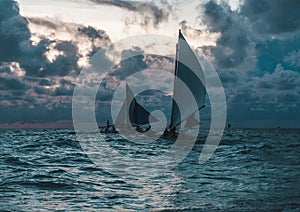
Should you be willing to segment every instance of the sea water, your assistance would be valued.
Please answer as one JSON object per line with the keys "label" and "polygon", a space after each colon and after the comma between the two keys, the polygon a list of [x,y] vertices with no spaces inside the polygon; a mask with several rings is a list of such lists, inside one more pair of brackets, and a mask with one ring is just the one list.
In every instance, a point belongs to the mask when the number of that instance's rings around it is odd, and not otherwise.
{"label": "sea water", "polygon": [[[222,140],[213,156],[205,164],[199,164],[199,155],[203,146],[201,142],[196,144],[185,159],[171,170],[149,174],[145,169],[145,175],[118,175],[111,173],[104,167],[93,162],[84,152],[73,130],[63,129],[1,129],[0,134],[0,170],[0,211],[35,211],[64,210],[70,211],[151,210],[155,211],[164,210],[168,211],[181,210],[209,211],[213,210],[236,211],[300,211],[300,129],[231,129],[225,130]],[[147,144],[140,144],[127,141],[118,135],[106,134],[101,142],[107,142],[115,151],[145,159],[150,155],[154,156],[164,148],[170,147],[170,142],[161,140]],[[115,158],[111,157],[111,164]]]}

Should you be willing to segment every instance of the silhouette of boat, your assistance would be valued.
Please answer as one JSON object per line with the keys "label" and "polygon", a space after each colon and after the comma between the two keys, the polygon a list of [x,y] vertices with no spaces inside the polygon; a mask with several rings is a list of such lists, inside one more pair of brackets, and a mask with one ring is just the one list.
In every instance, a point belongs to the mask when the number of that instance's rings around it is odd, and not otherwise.
{"label": "silhouette of boat", "polygon": [[[178,42],[176,46],[175,71],[173,96],[171,117],[169,125],[164,131],[163,136],[168,137],[176,136],[179,129],[184,131],[192,128],[192,127],[200,124],[198,120],[196,120],[195,115],[198,111],[205,107],[204,102],[206,93],[203,70],[196,55],[187,42],[180,30],[179,32]],[[151,130],[151,126],[149,120],[157,121],[156,117],[152,117],[146,109],[138,103],[130,87],[126,83],[126,98],[115,121],[115,125],[111,125],[108,120],[106,126],[99,127],[101,132],[108,133],[117,133],[119,130],[123,132],[129,131],[133,132],[132,129],[134,129],[138,132],[146,132]],[[193,105],[185,94],[182,88],[182,83],[184,83],[194,97],[197,105]],[[180,107],[176,102],[177,99],[186,104]],[[180,129],[180,124],[185,121],[185,129]]]}

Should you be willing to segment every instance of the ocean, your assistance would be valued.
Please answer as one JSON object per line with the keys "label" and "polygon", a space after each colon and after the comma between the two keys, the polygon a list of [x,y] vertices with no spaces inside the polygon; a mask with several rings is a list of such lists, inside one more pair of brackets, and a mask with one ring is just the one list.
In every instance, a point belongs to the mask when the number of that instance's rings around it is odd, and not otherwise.
{"label": "ocean", "polygon": [[[300,211],[300,129],[226,129],[221,142],[213,156],[204,164],[198,164],[199,157],[203,144],[197,143],[182,162],[169,171],[153,170],[154,174],[145,171],[145,175],[118,175],[111,173],[99,164],[95,164],[84,152],[73,131],[68,129],[0,129],[0,164],[1,168],[0,179],[0,211],[122,211],[126,210],[161,211],[287,211]],[[141,158],[156,154],[162,148],[166,148],[171,145],[163,139],[149,144],[139,144],[125,141],[119,135],[104,135],[104,140],[111,145],[114,150]],[[139,168],[137,164],[133,164],[134,168]],[[116,158],[111,157],[111,164]]]}

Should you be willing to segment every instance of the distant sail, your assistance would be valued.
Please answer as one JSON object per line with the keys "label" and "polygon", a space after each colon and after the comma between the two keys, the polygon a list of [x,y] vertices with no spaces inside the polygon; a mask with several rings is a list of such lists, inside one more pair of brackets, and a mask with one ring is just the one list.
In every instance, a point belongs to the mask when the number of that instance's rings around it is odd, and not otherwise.
{"label": "distant sail", "polygon": [[130,124],[138,126],[144,125],[148,125],[150,116],[151,116],[151,120],[156,121],[158,120],[150,114],[145,108],[138,103],[132,91],[128,85],[127,83],[126,86],[126,98],[123,104],[116,120],[117,125],[128,125]]}
{"label": "distant sail", "polygon": [[[145,125],[149,124],[149,118],[150,114],[144,107],[139,104],[135,98],[134,99],[130,105],[129,110],[129,115],[131,124],[136,125]],[[157,119],[151,116],[151,120],[158,121]]]}
{"label": "distant sail", "polygon": [[116,124],[120,126],[127,125],[131,124],[130,123],[129,112],[128,114],[129,109],[129,105],[131,100],[135,98],[134,97],[133,93],[126,83],[126,96],[125,101],[124,101],[119,113],[115,121]]}
{"label": "distant sail", "polygon": [[[170,129],[174,128],[184,120],[188,119],[194,113],[204,105],[204,103],[206,92],[204,84],[204,76],[202,68],[199,62],[197,57],[194,52],[189,45],[180,31],[179,32],[179,37],[176,51],[175,72],[174,88],[173,95],[172,112],[171,116]],[[193,105],[189,104],[188,100],[185,101],[185,96],[180,89],[179,82],[181,80],[185,84],[193,95],[195,99],[197,104],[197,108]],[[183,100],[183,102],[187,102],[185,106],[179,110],[179,108],[174,99],[179,99],[179,98]]]}

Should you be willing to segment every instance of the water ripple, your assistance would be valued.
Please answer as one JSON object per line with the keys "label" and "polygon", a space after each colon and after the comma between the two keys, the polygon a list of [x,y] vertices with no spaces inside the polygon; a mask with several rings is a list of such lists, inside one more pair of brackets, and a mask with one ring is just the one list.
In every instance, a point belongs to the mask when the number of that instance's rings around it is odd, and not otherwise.
{"label": "water ripple", "polygon": [[[0,130],[0,166],[1,170],[0,179],[0,211],[50,211],[54,210],[69,211],[151,210],[160,211],[209,211],[213,210],[236,211],[300,211],[300,203],[299,179],[300,173],[300,131],[295,129],[232,129],[226,130],[219,147],[211,159],[203,165],[198,165],[198,160],[207,132],[203,131],[197,143],[187,157],[171,171],[163,172],[159,169],[151,169],[152,173],[145,170],[145,176],[117,176],[110,173],[104,168],[93,163],[84,153],[72,130],[51,129],[19,130]],[[162,139],[145,145],[128,142],[120,136],[106,135],[106,142],[114,149],[124,155],[129,155],[133,158],[145,159],[161,155],[172,143]],[[136,163],[132,170],[141,170]],[[119,158],[107,158],[112,161]]]}

